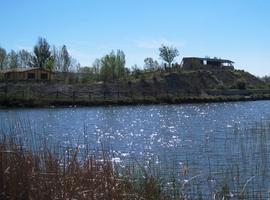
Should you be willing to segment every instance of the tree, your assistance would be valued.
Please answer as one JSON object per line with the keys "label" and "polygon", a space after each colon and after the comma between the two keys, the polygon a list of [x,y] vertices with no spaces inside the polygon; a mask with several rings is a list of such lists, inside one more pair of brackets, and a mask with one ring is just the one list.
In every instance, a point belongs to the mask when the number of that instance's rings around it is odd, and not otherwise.
{"label": "tree", "polygon": [[146,58],[144,60],[144,67],[146,70],[150,70],[151,71],[155,70],[159,68],[159,64],[156,60],[152,60],[154,59],[150,57]]}
{"label": "tree", "polygon": [[52,56],[54,61],[54,65],[53,69],[56,71],[61,71],[62,69],[62,62],[61,55],[61,51],[59,50],[54,46],[52,48]]}
{"label": "tree", "polygon": [[23,68],[25,68],[29,66],[31,62],[31,55],[27,50],[23,49],[19,51],[18,54],[18,58],[19,66]]}
{"label": "tree", "polygon": [[5,66],[5,63],[7,58],[7,54],[5,49],[0,47],[0,70],[3,70]]}
{"label": "tree", "polygon": [[171,47],[163,45],[159,48],[160,54],[159,54],[161,58],[162,59],[166,62],[168,63],[169,67],[171,67],[171,64],[175,58],[176,57],[180,54],[179,53],[177,49],[171,46]]}
{"label": "tree", "polygon": [[[265,76],[260,79],[262,80],[266,83],[270,83],[270,76]],[[258,78],[259,78],[259,77],[258,76]]]}
{"label": "tree", "polygon": [[125,74],[125,55],[123,51],[119,50],[118,49],[116,55],[114,51],[113,51],[109,54],[105,56],[101,59],[101,66],[100,73],[101,77],[104,82],[111,81],[111,80],[114,81],[124,76]]}
{"label": "tree", "polygon": [[45,68],[52,72],[54,69],[54,59],[52,55],[48,60],[45,65]]}
{"label": "tree", "polygon": [[34,47],[33,53],[34,53],[31,60],[31,65],[34,67],[44,68],[46,63],[47,63],[51,56],[50,46],[48,42],[43,38],[39,38],[37,43]]}
{"label": "tree", "polygon": [[8,55],[8,62],[9,68],[14,69],[14,68],[18,68],[19,66],[18,58],[18,54],[13,50],[12,49]]}
{"label": "tree", "polygon": [[85,73],[92,74],[93,72],[93,68],[88,66],[83,66],[85,67],[81,67],[77,69],[77,72],[80,73]]}
{"label": "tree", "polygon": [[116,67],[115,72],[117,80],[118,79],[124,76],[125,74],[125,66],[126,62],[125,59],[125,55],[123,51],[121,50],[117,50],[116,59]]}
{"label": "tree", "polygon": [[73,71],[74,72],[81,67],[81,64],[74,58],[70,56],[70,65],[68,70],[70,71],[68,72]]}
{"label": "tree", "polygon": [[104,56],[101,60],[101,68],[100,75],[103,82],[107,82],[112,80],[114,81],[115,76],[114,72],[115,66],[115,56],[113,52],[111,54]]}
{"label": "tree", "polygon": [[102,64],[100,59],[96,59],[93,63],[92,65],[93,71],[93,75],[95,80],[98,81],[100,80],[101,64]]}
{"label": "tree", "polygon": [[68,51],[66,45],[61,46],[63,47],[58,48],[54,46],[52,48],[52,56],[54,61],[54,65],[53,69],[60,72],[69,72],[74,65],[74,68],[77,62],[76,60],[75,60],[70,56]]}
{"label": "tree", "polygon": [[95,59],[95,61],[93,63],[93,73],[97,75],[100,73],[101,64],[101,60],[99,59]]}
{"label": "tree", "polygon": [[142,72],[137,65],[138,64],[136,64],[132,66],[131,69],[131,73],[135,78],[139,78],[139,77],[142,73]]}
{"label": "tree", "polygon": [[65,72],[69,72],[70,70],[72,59],[69,54],[67,50],[67,48],[64,44],[61,50],[61,54],[62,66],[62,71]]}

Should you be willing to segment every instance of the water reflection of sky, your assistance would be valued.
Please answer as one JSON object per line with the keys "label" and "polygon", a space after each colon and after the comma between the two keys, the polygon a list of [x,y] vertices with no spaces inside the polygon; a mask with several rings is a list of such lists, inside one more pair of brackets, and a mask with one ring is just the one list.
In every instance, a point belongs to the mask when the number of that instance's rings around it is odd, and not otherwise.
{"label": "water reflection of sky", "polygon": [[95,148],[99,143],[106,142],[110,144],[115,150],[132,151],[140,152],[144,150],[151,150],[156,151],[179,147],[191,148],[200,145],[211,140],[212,135],[217,135],[222,138],[228,129],[235,129],[247,126],[255,121],[268,117],[270,109],[270,101],[257,101],[255,102],[225,103],[209,104],[166,105],[119,107],[74,108],[48,109],[30,109],[0,110],[1,129],[8,132],[19,126],[26,130],[30,127],[34,134],[39,137],[47,138],[56,143],[71,144],[75,145],[87,142]]}
{"label": "water reflection of sky", "polygon": [[[259,122],[263,120],[269,120],[270,108],[270,101],[257,101],[253,102],[245,102],[198,104],[171,105],[128,106],[114,107],[74,108],[40,109],[13,109],[0,111],[1,128],[2,132],[17,134],[31,143],[35,143],[39,139],[45,139],[49,143],[64,145],[71,145],[75,146],[79,145],[82,149],[87,146],[91,149],[95,149],[104,144],[108,145],[113,152],[116,160],[122,160],[128,157],[134,157],[137,159],[146,159],[153,160],[156,164],[160,163],[168,169],[173,161],[176,166],[180,168],[187,162],[192,175],[200,173],[205,173],[209,168],[209,162],[211,162],[211,170],[219,170],[223,166],[233,166],[238,165],[246,175],[253,173],[259,162],[265,158],[261,152],[261,148],[258,144],[263,144],[261,138],[245,135],[244,128],[252,126],[255,122]],[[249,170],[244,170],[246,165],[252,165]],[[252,159],[259,159],[256,165]],[[270,141],[269,136],[262,140]],[[263,148],[268,148],[268,146],[264,144]],[[261,177],[265,177],[264,173]]]}

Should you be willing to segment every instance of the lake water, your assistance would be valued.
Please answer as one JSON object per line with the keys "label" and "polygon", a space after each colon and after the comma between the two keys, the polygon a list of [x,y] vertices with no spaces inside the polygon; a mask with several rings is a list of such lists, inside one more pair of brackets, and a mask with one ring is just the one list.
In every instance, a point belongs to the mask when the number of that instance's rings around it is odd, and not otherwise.
{"label": "lake water", "polygon": [[65,146],[78,146],[82,149],[97,149],[104,145],[113,152],[114,160],[120,163],[130,159],[140,160],[147,164],[152,163],[160,169],[159,175],[164,177],[175,176],[181,181],[186,181],[195,176],[193,183],[199,186],[190,188],[190,194],[208,190],[208,194],[213,194],[217,188],[221,185],[220,181],[226,180],[234,191],[240,192],[248,180],[245,190],[251,189],[257,196],[256,189],[265,193],[270,188],[268,171],[270,167],[268,151],[270,147],[270,101],[255,101],[253,102],[243,102],[175,105],[162,105],[107,107],[77,108],[26,109],[14,109],[0,110],[0,128],[1,134],[13,134],[32,144],[36,150],[40,147],[37,141],[45,140],[50,144]]}

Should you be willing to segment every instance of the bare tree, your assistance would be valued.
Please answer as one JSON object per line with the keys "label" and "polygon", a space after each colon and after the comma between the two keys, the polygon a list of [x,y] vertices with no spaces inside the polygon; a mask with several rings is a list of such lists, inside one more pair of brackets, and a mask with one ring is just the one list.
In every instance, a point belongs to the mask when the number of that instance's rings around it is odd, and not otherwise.
{"label": "bare tree", "polygon": [[63,64],[62,63],[61,54],[61,50],[60,50],[55,46],[53,46],[52,49],[52,55],[54,63],[53,69],[56,71],[60,72],[62,69]]}
{"label": "bare tree", "polygon": [[144,60],[144,68],[151,71],[154,70],[158,69],[159,67],[159,63],[157,61],[150,57],[146,58]]}
{"label": "bare tree", "polygon": [[19,67],[18,54],[13,50],[12,49],[8,55],[8,62],[9,68],[14,69],[14,68],[18,68]]}
{"label": "bare tree", "polygon": [[7,54],[5,49],[0,47],[0,70],[3,70],[5,66],[5,62],[7,58]]}
{"label": "bare tree", "polygon": [[25,68],[29,66],[31,62],[31,55],[27,50],[23,49],[19,51],[18,54],[18,62],[20,67]]}
{"label": "bare tree", "polygon": [[175,58],[179,55],[179,53],[177,49],[171,46],[171,47],[163,45],[159,48],[160,54],[161,59],[162,59],[166,62],[168,63],[169,67],[171,67],[171,64]]}
{"label": "bare tree", "polygon": [[125,55],[123,51],[121,50],[117,50],[116,57],[115,56],[116,62],[116,67],[115,72],[117,80],[118,79],[124,76],[125,72],[125,66],[126,62],[125,59]]}
{"label": "bare tree", "polygon": [[93,61],[93,66],[94,74],[96,74],[96,75],[100,73],[101,64],[101,60],[99,59],[95,59],[94,63]]}
{"label": "bare tree", "polygon": [[72,59],[68,52],[67,48],[64,44],[61,50],[61,54],[62,66],[62,71],[65,72],[69,72],[70,70]]}

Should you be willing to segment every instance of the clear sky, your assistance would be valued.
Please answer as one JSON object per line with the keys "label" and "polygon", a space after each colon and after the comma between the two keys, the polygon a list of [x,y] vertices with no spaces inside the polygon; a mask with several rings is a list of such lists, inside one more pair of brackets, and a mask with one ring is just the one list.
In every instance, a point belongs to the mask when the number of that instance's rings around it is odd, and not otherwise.
{"label": "clear sky", "polygon": [[38,37],[45,37],[50,43],[58,46],[66,44],[72,55],[83,65],[91,65],[94,59],[100,57],[114,49],[121,49],[125,52],[127,59],[127,67],[136,64],[142,66],[145,57],[152,57],[159,60],[158,47],[162,44],[173,45],[179,49],[180,55],[177,59],[178,63],[184,56],[221,57],[235,61],[237,68],[246,70],[256,75],[270,75],[270,0],[265,0],[0,0],[0,45],[8,50],[12,49],[17,50],[23,48],[31,50]]}

